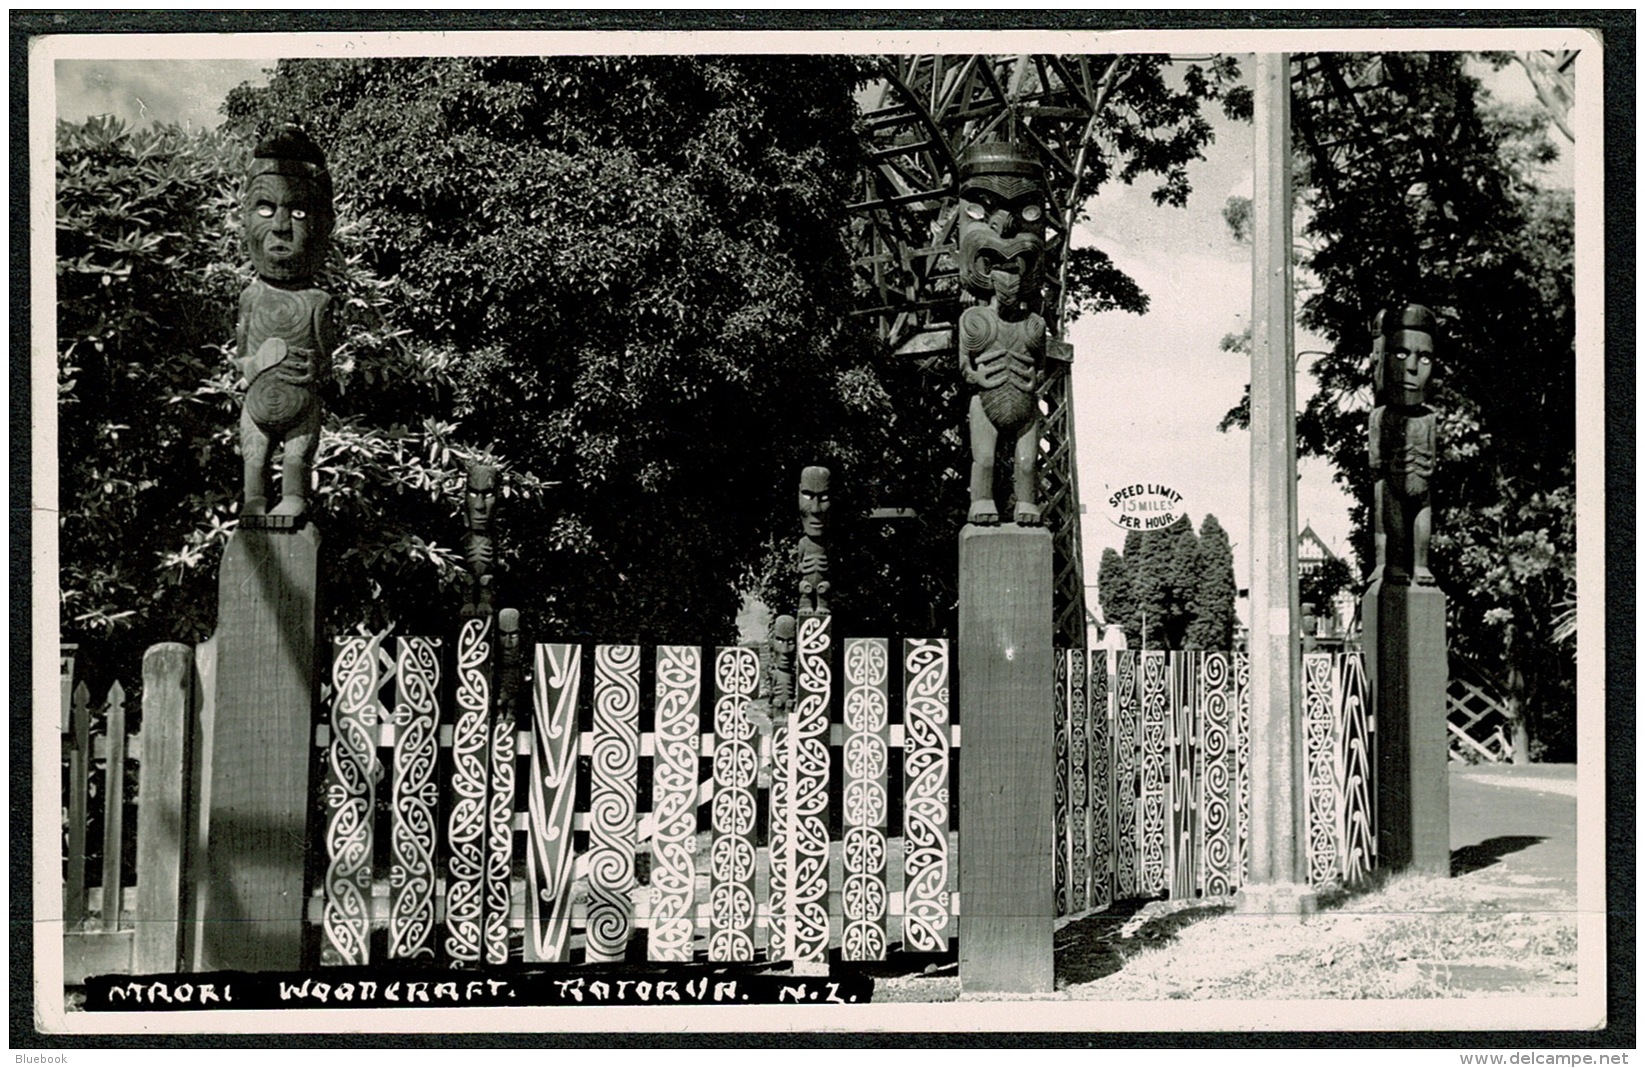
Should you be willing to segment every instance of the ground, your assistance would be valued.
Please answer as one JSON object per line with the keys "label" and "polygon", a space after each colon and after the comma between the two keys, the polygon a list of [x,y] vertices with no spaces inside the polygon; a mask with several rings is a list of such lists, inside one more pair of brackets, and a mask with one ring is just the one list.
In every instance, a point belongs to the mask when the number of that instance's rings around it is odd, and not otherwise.
{"label": "ground", "polygon": [[[1183,999],[1357,999],[1575,995],[1576,991],[1576,780],[1573,766],[1453,766],[1451,790],[1452,879],[1393,875],[1356,890],[1334,889],[1323,894],[1320,913],[1304,922],[1278,926],[1233,914],[1231,899],[1131,902],[1059,925],[1055,942],[1058,997],[1108,1001]],[[928,974],[891,975],[876,985],[876,1000],[939,1001],[962,997],[952,965]]]}

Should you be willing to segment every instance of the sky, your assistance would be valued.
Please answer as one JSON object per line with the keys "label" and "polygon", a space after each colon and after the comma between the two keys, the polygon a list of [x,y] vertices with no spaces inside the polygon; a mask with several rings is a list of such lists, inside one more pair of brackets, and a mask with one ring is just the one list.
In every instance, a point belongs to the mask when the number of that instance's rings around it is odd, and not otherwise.
{"label": "sky", "polygon": [[[1244,588],[1249,575],[1249,433],[1217,431],[1217,422],[1239,399],[1249,375],[1247,357],[1220,351],[1220,338],[1243,329],[1250,318],[1250,249],[1233,239],[1221,215],[1227,198],[1252,192],[1253,127],[1228,120],[1215,108],[1208,110],[1215,137],[1188,171],[1192,193],[1185,208],[1159,207],[1148,196],[1154,185],[1109,183],[1091,200],[1089,220],[1076,231],[1074,244],[1100,247],[1150,295],[1150,312],[1141,316],[1115,312],[1083,317],[1071,326],[1077,453],[1088,604],[1095,608],[1098,565],[1104,548],[1121,549],[1126,532],[1111,522],[1103,503],[1114,489],[1136,482],[1163,483],[1183,495],[1182,507],[1197,529],[1211,513],[1225,529],[1234,548],[1236,582]],[[245,81],[265,81],[270,60],[57,60],[58,117],[76,121],[92,114],[112,114],[139,126],[155,120],[210,127],[222,121],[218,108],[229,90]],[[1349,499],[1337,487],[1324,460],[1299,461],[1298,514],[1338,554],[1349,558]],[[1495,96],[1521,104],[1535,100],[1529,82],[1516,65],[1485,77]],[[1297,385],[1299,408],[1312,392],[1311,357],[1300,355]],[[1323,340],[1298,329],[1294,345],[1299,354],[1327,348]],[[1551,177],[1569,184],[1568,157]]]}

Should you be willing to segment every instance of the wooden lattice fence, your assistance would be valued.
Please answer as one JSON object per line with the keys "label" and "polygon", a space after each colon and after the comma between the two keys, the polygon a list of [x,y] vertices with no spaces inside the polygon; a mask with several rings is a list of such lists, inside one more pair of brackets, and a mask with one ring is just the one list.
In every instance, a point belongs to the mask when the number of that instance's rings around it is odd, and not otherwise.
{"label": "wooden lattice fence", "polygon": [[[1055,807],[1055,879],[1059,915],[1103,908],[1115,899],[1160,895],[1175,898],[1227,895],[1240,888],[1248,869],[1250,804],[1249,663],[1244,653],[1066,650],[1058,657]],[[1311,653],[1303,656],[1303,742],[1306,858],[1310,883],[1351,882],[1364,878],[1375,864],[1374,741],[1366,674],[1359,653]]]}
{"label": "wooden lattice fence", "polygon": [[[807,618],[798,626],[796,707],[775,725],[766,765],[752,712],[759,676],[758,656],[749,648],[656,647],[537,644],[525,688],[531,706],[518,712],[492,700],[490,620],[467,620],[456,645],[453,709],[443,715],[442,659],[436,639],[396,638],[392,655],[377,638],[344,638],[335,642],[329,727],[317,739],[326,749],[326,872],[315,915],[322,927],[322,963],[361,964],[378,957],[466,962],[617,960],[640,956],[639,930],[648,960],[788,961],[820,967],[834,949],[846,960],[881,960],[893,946],[926,953],[947,950],[957,908],[950,827],[950,754],[959,737],[949,708],[949,650],[946,640],[904,640],[897,673],[885,639],[847,639],[836,656],[829,619]],[[902,827],[887,826],[893,777],[901,783]],[[389,864],[375,863],[379,834],[390,841]],[[381,782],[392,792],[379,821],[375,793]],[[708,830],[698,833],[701,806],[709,808]],[[833,684],[836,664],[843,666],[843,693]]]}

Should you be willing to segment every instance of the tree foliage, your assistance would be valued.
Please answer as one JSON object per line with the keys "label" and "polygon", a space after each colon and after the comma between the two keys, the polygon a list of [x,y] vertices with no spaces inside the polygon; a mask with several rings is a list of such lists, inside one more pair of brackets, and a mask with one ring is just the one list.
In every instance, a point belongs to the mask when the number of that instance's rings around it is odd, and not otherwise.
{"label": "tree foliage", "polygon": [[1237,594],[1232,549],[1226,532],[1214,515],[1208,514],[1202,522],[1198,537],[1199,552],[1198,571],[1190,622],[1185,633],[1184,648],[1203,650],[1233,650],[1236,624],[1235,605]]}
{"label": "tree foliage", "polygon": [[[58,127],[57,195],[59,539],[62,636],[108,664],[135,665],[147,645],[160,640],[199,641],[214,629],[216,568],[238,509],[237,382],[230,361],[238,293],[251,278],[234,217],[247,148],[234,138],[161,126],[133,132],[111,118]],[[322,284],[338,297],[340,337],[337,382],[320,451],[318,513],[326,524],[330,628],[418,618],[417,606],[437,603],[457,578],[455,551],[461,537],[455,498],[462,457],[436,413],[449,386],[446,359],[439,351],[408,348],[392,314],[404,298],[363,264],[363,250],[379,238],[373,224],[345,207]],[[535,479],[522,475],[520,489],[536,492]]]}
{"label": "tree foliage", "polygon": [[[1318,388],[1298,420],[1300,450],[1332,460],[1336,478],[1354,498],[1353,542],[1363,575],[1371,568],[1371,476],[1365,456],[1366,419],[1371,405],[1368,320],[1382,304],[1401,299],[1427,304],[1442,318],[1430,403],[1440,414],[1441,452],[1434,485],[1433,571],[1451,601],[1451,646],[1522,699],[1532,731],[1552,755],[1568,758],[1574,750],[1574,664],[1554,625],[1561,604],[1574,597],[1575,391],[1572,197],[1568,190],[1539,188],[1537,169],[1555,156],[1543,113],[1494,103],[1460,52],[1311,56],[1293,90],[1297,180],[1307,253],[1298,265],[1317,284],[1299,310],[1302,324],[1329,341],[1332,351],[1311,365]],[[1333,88],[1339,84],[1361,87],[1350,102]]]}

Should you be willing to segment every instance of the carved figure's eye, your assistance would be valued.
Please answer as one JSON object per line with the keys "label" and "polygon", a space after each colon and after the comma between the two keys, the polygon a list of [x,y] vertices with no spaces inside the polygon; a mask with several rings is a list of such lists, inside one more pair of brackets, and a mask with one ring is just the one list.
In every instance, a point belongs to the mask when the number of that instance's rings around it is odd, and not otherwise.
{"label": "carved figure's eye", "polygon": [[308,214],[307,209],[296,208],[291,211],[291,218],[298,220],[306,219]]}
{"label": "carved figure's eye", "polygon": [[263,218],[272,218],[275,213],[275,209],[273,205],[265,202],[257,204],[255,209],[258,215]]}
{"label": "carved figure's eye", "polygon": [[976,221],[982,221],[985,217],[985,210],[980,204],[969,202],[965,204],[965,211],[968,217]]}
{"label": "carved figure's eye", "polygon": [[1039,221],[1042,215],[1042,210],[1040,205],[1031,203],[1023,207],[1021,213],[1021,217],[1026,221],[1031,223]]}

